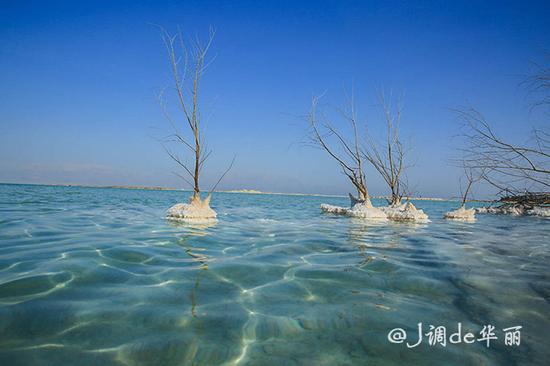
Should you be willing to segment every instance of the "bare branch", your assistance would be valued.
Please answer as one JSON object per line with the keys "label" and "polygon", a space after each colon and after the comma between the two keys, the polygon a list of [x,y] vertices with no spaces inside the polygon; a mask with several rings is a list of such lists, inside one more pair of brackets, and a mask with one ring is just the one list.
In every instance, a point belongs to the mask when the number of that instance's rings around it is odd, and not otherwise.
{"label": "bare branch", "polygon": [[510,143],[499,137],[482,114],[473,108],[464,108],[455,110],[463,126],[463,131],[461,136],[465,144],[461,150],[463,155],[459,165],[468,169],[481,171],[481,175],[486,182],[499,189],[499,193],[519,193],[525,190],[538,189],[548,190],[550,186],[550,151],[548,141],[548,133],[543,130],[533,130],[534,139],[522,145]]}
{"label": "bare branch", "polygon": [[236,158],[236,155],[235,155],[232,160],[229,166],[228,167],[220,177],[216,183],[209,192],[208,195],[211,195],[215,190],[219,184],[223,179],[226,175],[232,168]]}
{"label": "bare branch", "polygon": [[[360,201],[370,201],[365,180],[365,175],[363,169],[363,158],[360,153],[357,128],[354,110],[353,100],[350,102],[352,111],[351,117],[344,114],[344,118],[350,122],[354,133],[354,136],[351,141],[330,122],[324,113],[319,114],[323,120],[322,124],[318,122],[318,115],[317,108],[320,97],[312,97],[312,104],[308,120],[310,129],[309,137],[312,144],[322,149],[340,165],[343,174],[348,177],[358,192],[358,197]],[[331,137],[336,137],[334,138],[331,143]]]}
{"label": "bare branch", "polygon": [[546,54],[546,64],[544,64],[533,62],[533,65],[536,71],[522,83],[526,86],[526,87],[529,94],[534,97],[534,101],[531,105],[531,109],[538,107],[550,106],[550,64],[547,62],[550,61],[550,54]]}
{"label": "bare branch", "polygon": [[382,144],[374,140],[372,136],[367,135],[365,147],[362,152],[364,157],[375,169],[382,177],[390,189],[391,193],[390,205],[399,204],[404,194],[404,178],[403,173],[406,167],[405,162],[406,150],[402,142],[399,137],[399,127],[401,115],[401,104],[398,98],[395,108],[387,101],[383,92],[381,92],[379,97],[383,112],[386,131],[385,142]]}
{"label": "bare branch", "polygon": [[[208,41],[204,45],[198,38],[193,41],[189,49],[179,28],[177,33],[172,35],[162,27],[158,27],[166,50],[172,77],[173,86],[182,112],[184,124],[188,126],[191,136],[189,140],[181,133],[175,122],[167,111],[164,95],[164,89],[159,96],[159,103],[164,115],[170,123],[174,132],[170,137],[190,150],[194,157],[194,163],[192,167],[188,167],[178,156],[164,146],[167,154],[191,176],[193,183],[194,197],[200,197],[199,175],[202,167],[212,152],[208,150],[203,151],[205,146],[200,128],[199,95],[199,89],[201,78],[206,68],[213,60],[207,61],[206,58],[216,33],[210,28]],[[190,79],[186,78],[190,73]]]}
{"label": "bare branch", "polygon": [[193,187],[193,183],[192,183],[184,176],[176,172],[172,172],[172,173],[180,178],[185,182],[191,187]]}

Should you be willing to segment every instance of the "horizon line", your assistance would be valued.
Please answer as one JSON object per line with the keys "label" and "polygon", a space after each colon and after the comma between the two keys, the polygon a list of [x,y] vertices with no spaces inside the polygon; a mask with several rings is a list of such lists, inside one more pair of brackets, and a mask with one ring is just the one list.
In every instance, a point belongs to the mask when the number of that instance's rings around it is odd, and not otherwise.
{"label": "horizon line", "polygon": [[[123,185],[100,185],[78,184],[52,183],[32,183],[10,182],[0,182],[0,185],[27,185],[40,186],[63,187],[97,188],[110,189],[150,190],[163,191],[173,191],[192,192],[191,189],[157,186]],[[277,195],[300,196],[325,197],[342,198],[346,198],[347,194],[331,194],[311,193],[267,192],[250,189],[235,189],[231,190],[219,190],[212,193],[250,194],[263,195]],[[405,197],[403,199],[433,201],[458,201],[458,198],[426,197]],[[491,200],[471,199],[467,202],[493,202],[497,200]],[[388,199],[390,196],[379,195],[371,196],[372,199]]]}

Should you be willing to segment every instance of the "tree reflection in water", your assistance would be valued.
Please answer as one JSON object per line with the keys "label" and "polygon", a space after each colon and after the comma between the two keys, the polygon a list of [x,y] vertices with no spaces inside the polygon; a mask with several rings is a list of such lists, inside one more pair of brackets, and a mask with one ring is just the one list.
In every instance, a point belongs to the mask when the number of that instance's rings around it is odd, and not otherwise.
{"label": "tree reflection in water", "polygon": [[[358,218],[352,218],[349,223],[348,230],[348,241],[352,247],[356,248],[361,257],[357,265],[359,268],[363,268],[377,259],[387,260],[388,256],[382,253],[399,247],[404,237],[414,234],[421,229],[427,227],[426,223],[404,222],[381,222],[373,220],[371,221]],[[377,241],[381,237],[385,238],[383,242]]]}
{"label": "tree reflection in water", "polygon": [[189,221],[183,222],[171,221],[171,226],[185,230],[184,235],[179,238],[178,244],[184,247],[185,252],[192,260],[198,264],[199,273],[196,277],[194,286],[192,287],[190,295],[191,307],[191,313],[193,317],[197,316],[196,307],[197,309],[197,293],[199,289],[201,279],[208,269],[208,263],[211,259],[209,256],[199,252],[207,250],[205,248],[195,247],[191,242],[192,237],[209,235],[208,229],[216,225],[217,221],[215,221],[207,221],[194,223]]}

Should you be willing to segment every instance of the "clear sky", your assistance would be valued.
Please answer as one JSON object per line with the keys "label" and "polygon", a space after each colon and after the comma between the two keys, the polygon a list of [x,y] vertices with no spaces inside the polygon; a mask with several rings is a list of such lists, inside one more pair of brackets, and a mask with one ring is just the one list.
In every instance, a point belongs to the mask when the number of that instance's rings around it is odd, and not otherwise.
{"label": "clear sky", "polygon": [[[425,196],[454,196],[458,193],[457,169],[449,166],[459,126],[450,108],[470,104],[480,109],[503,136],[519,142],[529,137],[525,127],[545,123],[539,115],[529,113],[528,98],[520,83],[532,70],[531,62],[543,60],[550,47],[550,1],[473,1],[469,2],[427,1],[407,2],[375,1],[107,1],[1,1],[0,20],[0,182],[184,186],[172,172],[176,169],[156,139],[170,131],[156,101],[157,92],[170,83],[163,45],[153,22],[174,31],[178,25],[185,34],[206,36],[210,25],[218,30],[211,53],[217,57],[203,79],[203,114],[208,115],[206,134],[214,153],[203,179],[207,189],[236,153],[235,166],[220,188],[231,189],[242,188],[287,192],[345,193],[351,188],[335,164],[320,151],[302,145],[307,127],[300,117],[309,111],[311,96],[325,92],[324,102],[336,106],[343,102],[344,89],[354,88],[360,116],[368,119],[369,126],[375,133],[380,121],[375,95],[381,89],[403,93],[402,134],[414,144],[409,182],[416,192]],[[374,172],[368,171],[370,190],[377,195],[387,191]]]}

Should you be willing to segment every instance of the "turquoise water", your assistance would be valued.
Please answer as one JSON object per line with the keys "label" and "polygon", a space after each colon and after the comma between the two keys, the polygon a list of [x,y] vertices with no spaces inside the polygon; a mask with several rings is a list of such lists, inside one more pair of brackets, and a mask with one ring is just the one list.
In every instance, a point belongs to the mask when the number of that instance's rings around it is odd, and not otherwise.
{"label": "turquoise water", "polygon": [[[347,199],[275,195],[216,194],[212,202],[220,217],[216,225],[191,227],[166,222],[163,212],[174,203],[187,200],[187,192],[16,185],[0,185],[0,365],[427,365],[545,365],[550,358],[548,343],[550,304],[550,220],[531,217],[480,216],[475,224],[447,222],[439,218],[457,203],[420,201],[415,204],[430,215],[432,222],[424,225],[402,224],[368,224],[359,220],[320,214],[319,205],[323,202],[347,206]],[[449,333],[461,322],[464,329],[477,335],[485,324],[495,325],[498,337],[488,348],[481,342],[430,346],[426,338],[416,349],[388,342],[387,335],[392,328],[404,328],[415,344],[417,323],[447,326]],[[506,346],[501,328],[522,325],[520,346]]]}

